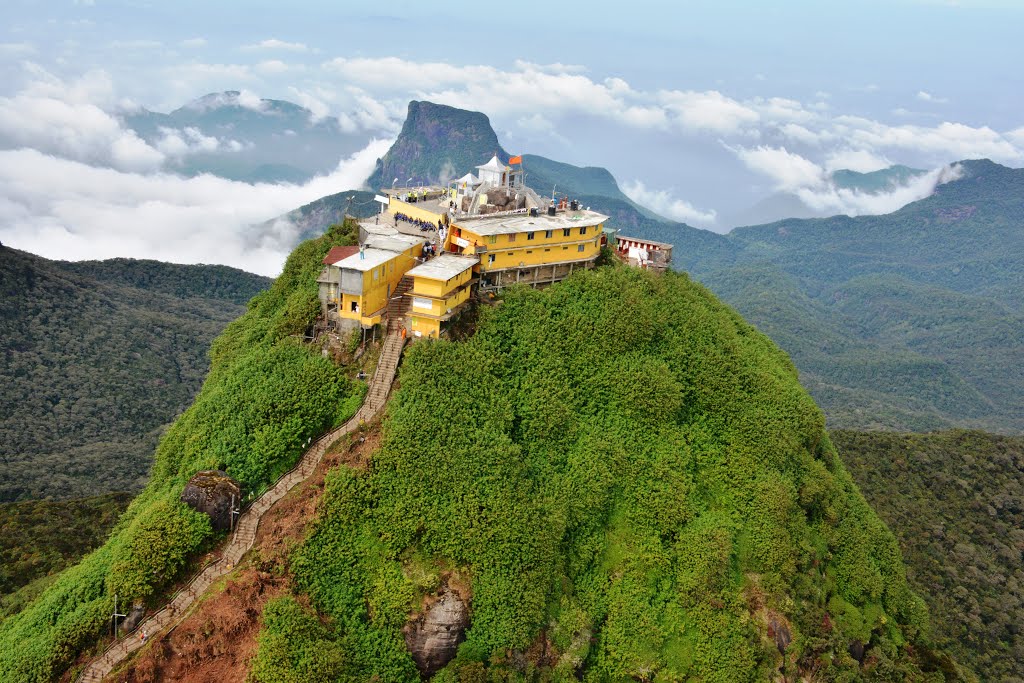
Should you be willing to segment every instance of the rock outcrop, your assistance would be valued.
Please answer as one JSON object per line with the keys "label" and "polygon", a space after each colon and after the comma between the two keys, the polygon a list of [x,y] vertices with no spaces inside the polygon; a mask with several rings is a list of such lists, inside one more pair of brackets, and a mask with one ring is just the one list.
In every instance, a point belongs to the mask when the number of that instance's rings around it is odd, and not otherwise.
{"label": "rock outcrop", "polygon": [[455,657],[459,645],[464,639],[464,633],[470,622],[469,606],[458,593],[445,583],[440,588],[436,598],[424,612],[408,622],[403,630],[406,644],[421,675],[425,678],[430,678]]}
{"label": "rock outcrop", "polygon": [[210,517],[213,527],[218,530],[228,530],[231,526],[231,513],[232,499],[237,507],[241,500],[241,489],[238,483],[222,471],[218,470],[201,471],[194,475],[185,487],[181,496],[181,500],[197,511],[205,513]]}

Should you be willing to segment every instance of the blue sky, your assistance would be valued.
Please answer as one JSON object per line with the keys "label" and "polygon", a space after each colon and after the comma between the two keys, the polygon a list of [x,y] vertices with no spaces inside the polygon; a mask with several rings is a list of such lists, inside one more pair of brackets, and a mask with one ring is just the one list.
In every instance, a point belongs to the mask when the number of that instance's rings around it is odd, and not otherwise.
{"label": "blue sky", "polygon": [[[395,136],[409,99],[429,99],[486,112],[509,151],[537,153],[574,164],[607,166],[630,195],[666,215],[714,230],[727,230],[729,215],[774,192],[791,192],[832,212],[879,212],[928,193],[929,186],[914,187],[886,200],[839,195],[826,176],[843,166],[865,171],[898,162],[930,170],[963,158],[988,157],[1012,167],[1024,164],[1024,83],[1021,75],[1024,4],[1015,1],[703,2],[656,3],[645,0],[603,5],[526,1],[480,8],[472,3],[391,2],[379,7],[332,2],[164,2],[93,0],[57,2],[5,1],[0,10],[0,148],[12,153],[33,150],[45,157],[135,174],[160,173],[160,152],[142,147],[116,127],[119,113],[138,106],[166,112],[208,92],[242,90],[248,97],[289,99],[310,108],[317,117],[336,117],[353,133],[378,146]],[[21,236],[32,229],[32,208],[16,202]],[[337,180],[349,182],[363,170],[353,167]],[[2,187],[9,199],[18,188]]]}

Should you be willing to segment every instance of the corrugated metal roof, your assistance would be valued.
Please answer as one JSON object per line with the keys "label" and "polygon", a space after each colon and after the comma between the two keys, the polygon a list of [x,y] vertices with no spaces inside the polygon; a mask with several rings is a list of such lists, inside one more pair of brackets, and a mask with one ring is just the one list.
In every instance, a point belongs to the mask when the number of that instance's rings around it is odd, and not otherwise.
{"label": "corrugated metal roof", "polygon": [[397,252],[379,249],[371,249],[365,249],[362,259],[358,252],[348,257],[333,264],[340,268],[361,271],[365,272],[390,260],[398,256]]}
{"label": "corrugated metal roof", "polygon": [[410,270],[407,275],[415,277],[422,277],[430,279],[446,281],[470,269],[479,262],[479,258],[461,256],[447,253],[438,256]]}
{"label": "corrugated metal roof", "polygon": [[485,217],[455,220],[456,226],[482,236],[490,235],[531,232],[595,226],[608,220],[608,216],[586,210],[558,212],[555,216],[550,216],[545,213],[535,217],[524,214],[510,215],[490,218]]}

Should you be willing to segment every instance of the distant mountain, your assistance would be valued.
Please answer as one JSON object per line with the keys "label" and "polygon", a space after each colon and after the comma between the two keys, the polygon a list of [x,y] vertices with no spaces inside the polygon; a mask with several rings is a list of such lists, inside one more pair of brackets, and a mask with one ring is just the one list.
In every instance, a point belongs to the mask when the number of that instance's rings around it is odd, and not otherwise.
{"label": "distant mountain", "polygon": [[367,136],[363,133],[346,132],[335,117],[316,118],[310,110],[287,101],[267,99],[250,101],[237,91],[208,94],[167,114],[143,109],[123,115],[124,123],[150,144],[166,152],[170,158],[169,169],[188,175],[207,173],[245,182],[282,182],[301,183],[316,175],[333,171],[342,159],[365,146]]}
{"label": "distant mountain", "polygon": [[879,193],[907,183],[914,179],[927,173],[927,171],[913,168],[902,165],[895,165],[871,172],[859,172],[846,169],[834,171],[831,175],[831,179],[837,187],[868,193]]}
{"label": "distant mountain", "polygon": [[[721,223],[726,226],[746,226],[763,224],[790,218],[824,218],[836,212],[812,208],[805,203],[798,195],[787,192],[777,192],[740,211],[722,216]],[[872,172],[864,173],[849,170],[837,170],[828,177],[835,188],[865,194],[880,194],[892,191],[927,173],[926,171],[901,165],[896,165]]]}
{"label": "distant mountain", "polygon": [[159,431],[192,401],[208,370],[207,347],[224,326],[245,311],[245,302],[269,285],[269,279],[223,266],[189,266],[123,259],[98,262],[57,262],[0,246],[0,381],[6,389],[0,394],[0,502],[44,498],[65,499],[116,491],[137,491],[145,481]]}

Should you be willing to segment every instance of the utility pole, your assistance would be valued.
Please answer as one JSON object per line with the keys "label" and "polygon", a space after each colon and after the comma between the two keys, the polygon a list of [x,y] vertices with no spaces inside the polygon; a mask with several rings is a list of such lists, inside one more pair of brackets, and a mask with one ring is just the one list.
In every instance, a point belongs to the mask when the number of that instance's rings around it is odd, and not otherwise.
{"label": "utility pole", "polygon": [[112,630],[113,636],[116,641],[117,637],[117,627],[118,629],[117,619],[127,617],[127,615],[118,613],[117,607],[118,597],[116,593],[114,596],[114,607],[112,617]]}

